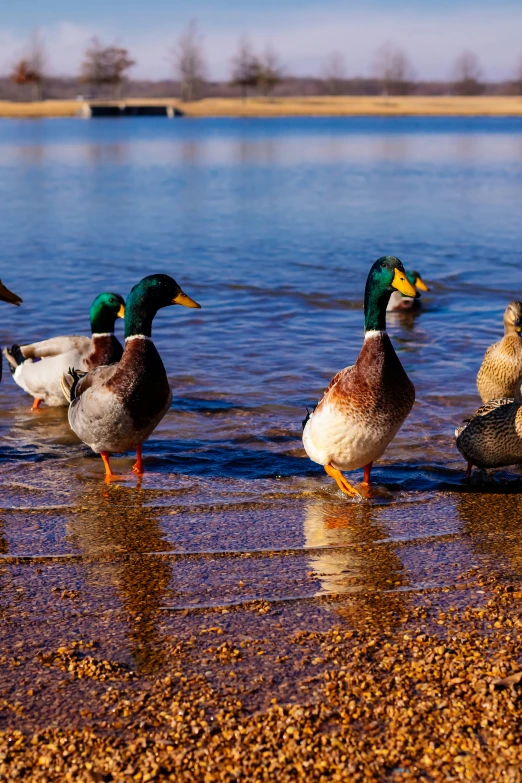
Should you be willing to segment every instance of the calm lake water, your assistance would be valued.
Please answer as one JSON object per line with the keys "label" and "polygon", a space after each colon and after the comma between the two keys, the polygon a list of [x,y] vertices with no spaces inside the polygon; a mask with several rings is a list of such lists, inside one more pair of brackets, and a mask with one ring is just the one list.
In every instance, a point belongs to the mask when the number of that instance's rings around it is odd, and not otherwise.
{"label": "calm lake water", "polygon": [[[29,411],[31,400],[13,383],[5,366],[0,392],[0,606],[8,619],[5,643],[15,645],[31,625],[57,635],[94,634],[105,642],[118,637],[118,655],[144,666],[161,646],[161,634],[178,610],[236,605],[252,599],[309,604],[316,595],[337,595],[343,605],[365,592],[380,591],[407,603],[419,591],[451,585],[468,567],[522,570],[519,486],[516,470],[499,471],[493,484],[465,484],[465,465],[454,445],[454,426],[479,405],[474,380],[485,348],[502,335],[502,314],[509,299],[522,297],[522,120],[497,118],[177,120],[176,119],[3,121],[0,125],[0,277],[25,300],[19,309],[1,306],[0,344],[29,342],[62,333],[88,333],[90,303],[104,289],[126,294],[143,276],[156,272],[170,273],[203,308],[200,312],[174,308],[158,313],[153,333],[174,390],[173,407],[144,449],[146,474],[142,482],[130,477],[131,455],[114,459],[114,467],[129,480],[105,487],[101,462],[69,432],[65,410]],[[333,374],[356,359],[363,336],[362,296],[371,262],[383,254],[396,254],[407,268],[418,269],[430,287],[418,316],[390,316],[387,328],[417,391],[417,404],[402,430],[375,468],[376,497],[361,504],[344,499],[324,472],[305,457],[300,438],[305,406],[316,402]],[[52,587],[76,590],[80,603],[53,601]],[[21,604],[25,612],[23,625],[16,620]]]}

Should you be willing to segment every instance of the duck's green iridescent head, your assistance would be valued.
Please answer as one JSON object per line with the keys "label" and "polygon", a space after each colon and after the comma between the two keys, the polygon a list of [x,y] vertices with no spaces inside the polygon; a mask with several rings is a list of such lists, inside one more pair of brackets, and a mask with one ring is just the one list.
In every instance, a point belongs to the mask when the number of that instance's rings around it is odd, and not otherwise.
{"label": "duck's green iridescent head", "polygon": [[425,292],[429,291],[429,289],[422,279],[420,274],[416,271],[412,270],[407,270],[406,274],[408,281],[415,287],[421,291]]}
{"label": "duck's green iridescent head", "polygon": [[125,322],[125,338],[135,335],[151,336],[152,321],[158,310],[171,305],[180,305],[190,308],[200,308],[200,305],[183,292],[181,288],[171,276],[163,274],[155,274],[143,278],[131,291],[127,299]]}
{"label": "duck's green iridescent head", "polygon": [[393,256],[385,256],[378,259],[371,268],[366,283],[364,306],[365,316],[365,331],[384,331],[386,327],[386,321],[385,317],[387,304],[394,289],[406,296],[416,298],[420,296],[413,285],[407,278],[404,268],[400,260]]}
{"label": "duck's green iridescent head", "polygon": [[125,314],[125,301],[120,295],[110,292],[104,292],[96,297],[91,307],[90,313],[91,331],[94,334],[98,334],[113,333],[117,317],[123,318]]}

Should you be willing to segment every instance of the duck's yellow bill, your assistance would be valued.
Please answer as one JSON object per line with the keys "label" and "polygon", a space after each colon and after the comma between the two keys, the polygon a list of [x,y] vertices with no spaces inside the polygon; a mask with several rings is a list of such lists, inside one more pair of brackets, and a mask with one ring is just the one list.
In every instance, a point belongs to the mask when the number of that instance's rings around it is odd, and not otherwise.
{"label": "duck's yellow bill", "polygon": [[0,300],[18,306],[24,301],[17,295],[11,291],[0,281]]}
{"label": "duck's yellow bill", "polygon": [[190,308],[195,308],[199,309],[202,307],[190,297],[181,291],[172,301],[172,304],[178,304]]}
{"label": "duck's yellow bill", "polygon": [[393,288],[394,288],[404,295],[409,297],[416,298],[421,295],[416,291],[414,286],[407,280],[405,273],[395,269],[394,272],[394,277],[391,284]]}
{"label": "duck's yellow bill", "polygon": [[430,291],[428,287],[421,278],[421,276],[417,277],[414,284],[416,288],[424,292]]}
{"label": "duck's yellow bill", "polygon": [[121,305],[117,313],[117,317],[122,318],[124,318],[125,314],[125,307],[122,305]]}

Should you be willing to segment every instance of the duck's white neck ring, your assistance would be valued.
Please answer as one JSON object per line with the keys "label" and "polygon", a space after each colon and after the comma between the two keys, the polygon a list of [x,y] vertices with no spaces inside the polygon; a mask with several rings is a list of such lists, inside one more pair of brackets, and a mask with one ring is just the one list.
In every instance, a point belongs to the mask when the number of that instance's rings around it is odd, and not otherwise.
{"label": "duck's white neck ring", "polygon": [[129,336],[124,339],[126,343],[130,341],[137,340],[143,340],[147,341],[152,342],[152,338],[150,336],[138,334],[134,334]]}
{"label": "duck's white neck ring", "polygon": [[107,333],[92,333],[92,338],[109,337],[115,336],[113,332],[109,332]]}
{"label": "duck's white neck ring", "polygon": [[383,330],[369,330],[365,332],[364,339],[368,339],[376,337],[380,337],[387,333]]}

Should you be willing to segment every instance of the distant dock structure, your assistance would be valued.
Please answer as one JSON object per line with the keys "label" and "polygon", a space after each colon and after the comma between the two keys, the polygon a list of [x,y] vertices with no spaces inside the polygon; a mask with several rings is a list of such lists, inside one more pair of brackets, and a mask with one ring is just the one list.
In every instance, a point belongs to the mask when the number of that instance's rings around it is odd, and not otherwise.
{"label": "distant dock structure", "polygon": [[185,114],[177,107],[169,103],[144,103],[120,101],[84,101],[80,106],[78,114],[85,119],[96,118],[151,117],[157,117],[161,116],[169,118],[181,117]]}

